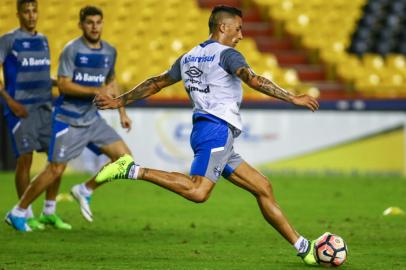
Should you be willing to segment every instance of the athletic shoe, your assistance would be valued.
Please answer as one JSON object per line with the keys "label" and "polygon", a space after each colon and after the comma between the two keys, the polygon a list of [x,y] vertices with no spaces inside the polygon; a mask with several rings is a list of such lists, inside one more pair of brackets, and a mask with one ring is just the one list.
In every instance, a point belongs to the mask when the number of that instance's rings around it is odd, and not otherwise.
{"label": "athletic shoe", "polygon": [[27,221],[28,226],[33,230],[44,230],[45,228],[44,224],[43,224],[36,219],[34,218],[27,218],[26,223]]}
{"label": "athletic shoe", "polygon": [[11,214],[11,212],[8,212],[5,218],[5,222],[9,225],[13,227],[15,229],[19,231],[26,232],[31,232],[32,230],[27,223],[27,221],[25,217],[18,217]]}
{"label": "athletic shoe", "polygon": [[90,206],[91,196],[85,196],[81,193],[80,189],[80,185],[76,185],[72,187],[71,192],[70,192],[73,197],[79,203],[81,212],[83,217],[89,222],[92,222],[93,220],[92,212],[91,211]]}
{"label": "athletic shoe", "polygon": [[114,162],[109,164],[106,166],[100,171],[96,177],[95,181],[98,183],[104,183],[104,182],[113,180],[118,179],[128,179],[128,176],[131,169],[133,165],[135,165],[132,157],[131,156],[126,154]]}
{"label": "athletic shoe", "polygon": [[318,265],[315,254],[315,240],[311,241],[309,241],[309,244],[306,252],[300,253],[297,255],[302,258],[303,262],[307,265],[315,266]]}
{"label": "athletic shoe", "polygon": [[72,228],[72,226],[70,224],[66,223],[58,216],[56,214],[48,215],[41,214],[39,221],[44,224],[48,224],[53,226],[58,229],[67,230],[71,230]]}

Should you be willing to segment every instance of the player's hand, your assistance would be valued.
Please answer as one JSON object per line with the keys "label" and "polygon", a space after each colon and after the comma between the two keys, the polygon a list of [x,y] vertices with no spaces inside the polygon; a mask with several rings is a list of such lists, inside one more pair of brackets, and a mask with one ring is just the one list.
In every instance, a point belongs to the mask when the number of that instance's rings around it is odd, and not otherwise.
{"label": "player's hand", "polygon": [[120,121],[122,128],[127,129],[127,132],[131,132],[130,131],[132,127],[132,120],[128,117],[126,113],[122,114],[120,114]]}
{"label": "player's hand", "polygon": [[12,99],[8,101],[8,105],[10,109],[13,113],[15,115],[20,118],[24,118],[28,117],[28,112],[24,105]]}
{"label": "player's hand", "polygon": [[109,109],[115,109],[121,107],[122,107],[121,101],[122,100],[118,98],[114,98],[110,95],[104,94],[99,94],[95,96],[94,101],[93,101],[97,108],[102,110]]}
{"label": "player's hand", "polygon": [[112,84],[103,85],[105,86],[100,87],[99,94],[112,95],[114,92],[115,94],[115,88],[114,84],[110,83]]}
{"label": "player's hand", "polygon": [[318,101],[314,98],[310,96],[305,94],[300,94],[302,95],[298,95],[292,98],[292,103],[296,105],[306,107],[312,111],[316,111],[319,107],[319,105]]}

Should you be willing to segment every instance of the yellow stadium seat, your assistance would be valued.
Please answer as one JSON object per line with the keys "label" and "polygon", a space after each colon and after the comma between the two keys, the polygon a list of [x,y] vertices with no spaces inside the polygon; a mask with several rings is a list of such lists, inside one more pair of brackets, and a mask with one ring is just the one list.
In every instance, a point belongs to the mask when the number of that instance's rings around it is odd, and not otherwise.
{"label": "yellow stadium seat", "polygon": [[[56,75],[59,55],[67,42],[81,35],[81,31],[78,27],[78,16],[80,8],[89,5],[95,5],[101,7],[104,13],[104,27],[102,38],[116,47],[118,54],[116,72],[118,81],[123,85],[123,89],[128,89],[148,77],[159,74],[169,68],[179,56],[189,50],[198,43],[202,42],[208,38],[207,21],[211,11],[199,9],[197,1],[171,0],[144,0],[140,1],[128,0],[70,0],[69,5],[59,0],[40,0],[39,5],[39,20],[38,29],[49,37],[51,55],[51,69],[52,75]],[[297,87],[301,84],[295,71],[281,68],[273,54],[265,54],[258,51],[255,41],[249,38],[245,38],[239,45],[239,49],[257,73],[273,79],[282,85],[288,87]],[[312,8],[322,6],[324,1],[318,0],[312,0],[310,5],[301,0],[255,0],[256,4],[266,6],[267,12],[281,14],[281,18],[287,18],[287,14],[298,14],[295,8],[300,7],[301,13],[305,11],[312,15]],[[2,33],[18,26],[18,22],[14,13],[9,10],[15,10],[15,0],[2,0],[0,7],[0,29]],[[160,99],[164,98],[187,99],[187,93],[180,83],[153,98]],[[268,99],[268,97],[255,91],[249,90],[244,85],[244,93],[255,99]],[[299,16],[297,23],[306,24],[306,17]]]}

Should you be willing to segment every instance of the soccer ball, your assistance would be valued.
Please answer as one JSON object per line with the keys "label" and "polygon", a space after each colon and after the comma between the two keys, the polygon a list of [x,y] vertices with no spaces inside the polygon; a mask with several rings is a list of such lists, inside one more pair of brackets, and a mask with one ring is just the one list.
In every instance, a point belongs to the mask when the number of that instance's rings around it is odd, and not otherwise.
{"label": "soccer ball", "polygon": [[329,267],[336,267],[342,265],[346,260],[348,251],[347,246],[343,239],[339,236],[326,232],[320,237],[316,241],[315,246],[315,250],[316,256],[318,263],[324,266]]}

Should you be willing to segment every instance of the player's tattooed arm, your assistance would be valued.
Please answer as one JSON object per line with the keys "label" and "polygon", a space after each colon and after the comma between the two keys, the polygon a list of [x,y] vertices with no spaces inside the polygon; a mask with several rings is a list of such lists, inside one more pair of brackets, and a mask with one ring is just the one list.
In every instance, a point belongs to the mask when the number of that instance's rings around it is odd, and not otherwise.
{"label": "player's tattooed arm", "polygon": [[142,99],[157,93],[162,89],[177,82],[178,81],[173,80],[171,76],[166,72],[162,74],[148,79],[136,86],[131,90],[121,96],[120,97],[122,101],[123,105],[125,105],[134,101]]}
{"label": "player's tattooed arm", "polygon": [[260,76],[256,74],[248,67],[241,67],[236,71],[236,75],[248,85],[252,88],[262,93],[297,105],[306,107],[313,111],[318,109],[319,105],[316,99],[310,96],[304,94],[300,95],[297,95],[282,88],[272,81],[264,77]]}
{"label": "player's tattooed arm", "polygon": [[169,86],[177,82],[177,80],[175,80],[166,72],[158,76],[152,77],[148,79],[136,86],[132,89],[121,95],[116,98],[113,98],[107,95],[97,95],[95,99],[95,103],[99,109],[111,109],[121,107],[126,105],[132,102],[146,98],[154,94],[158,93],[161,89]]}
{"label": "player's tattooed arm", "polygon": [[280,87],[272,81],[264,77],[258,75],[253,72],[251,68],[247,67],[243,67],[238,69],[236,73],[238,77],[239,77],[248,85],[252,88],[260,92],[273,97],[290,102],[292,101],[294,94]]}

